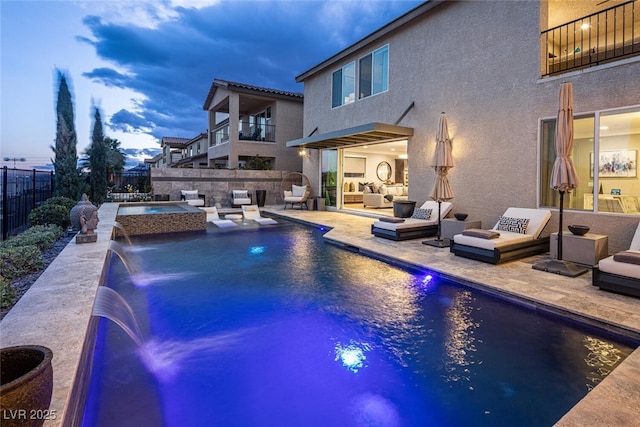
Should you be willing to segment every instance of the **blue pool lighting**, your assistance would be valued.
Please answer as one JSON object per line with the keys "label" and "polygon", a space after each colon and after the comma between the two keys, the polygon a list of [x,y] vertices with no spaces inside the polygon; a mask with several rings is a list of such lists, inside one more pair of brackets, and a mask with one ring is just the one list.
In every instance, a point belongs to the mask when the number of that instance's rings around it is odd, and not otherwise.
{"label": "blue pool lighting", "polygon": [[345,367],[355,373],[364,366],[364,361],[366,360],[365,351],[369,351],[370,349],[369,345],[365,343],[358,343],[352,340],[351,340],[349,345],[343,347],[341,343],[337,343],[335,347],[335,361],[340,361],[343,365]]}
{"label": "blue pool lighting", "polygon": [[249,253],[253,255],[258,255],[264,253],[266,248],[263,246],[253,246],[249,248]]}

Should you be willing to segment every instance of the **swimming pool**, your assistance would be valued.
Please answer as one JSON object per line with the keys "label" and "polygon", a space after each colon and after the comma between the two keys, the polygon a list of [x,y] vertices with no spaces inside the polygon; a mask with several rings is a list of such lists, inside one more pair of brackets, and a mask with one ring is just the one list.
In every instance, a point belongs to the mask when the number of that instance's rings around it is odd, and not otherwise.
{"label": "swimming pool", "polygon": [[175,235],[170,239],[154,237],[136,238],[129,257],[141,272],[132,279],[115,256],[109,268],[109,286],[118,291],[133,306],[144,331],[150,362],[144,365],[132,340],[111,323],[102,320],[95,352],[91,391],[86,403],[84,425],[174,425],[271,426],[379,425],[384,426],[458,425],[552,425],[632,351],[630,345],[471,290],[421,272],[409,272],[323,243],[321,231],[293,225],[253,231]]}

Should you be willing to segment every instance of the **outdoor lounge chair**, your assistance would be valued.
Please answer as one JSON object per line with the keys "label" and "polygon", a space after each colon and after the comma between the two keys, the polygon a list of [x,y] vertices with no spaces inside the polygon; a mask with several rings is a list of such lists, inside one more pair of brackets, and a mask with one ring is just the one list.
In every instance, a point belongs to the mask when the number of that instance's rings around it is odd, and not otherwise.
{"label": "outdoor lounge chair", "polygon": [[[549,237],[539,237],[551,217],[551,212],[547,210],[509,207],[492,229],[493,233],[489,233],[485,230],[466,230],[461,234],[455,235],[451,241],[450,251],[455,255],[495,264],[549,251]],[[499,234],[496,238],[486,238],[491,234]],[[476,237],[469,234],[484,234],[484,237]]]}
{"label": "outdoor lounge chair", "polygon": [[[438,203],[430,200],[426,202],[417,209],[432,209],[428,219],[419,219],[414,217],[402,219],[389,217],[382,217],[373,223],[371,227],[371,232],[374,236],[398,241],[433,236],[437,235],[438,225]],[[448,202],[441,202],[441,219],[445,218],[452,208],[452,203]],[[416,215],[414,210],[414,216]]]}
{"label": "outdoor lounge chair", "polygon": [[252,204],[251,196],[248,192],[248,190],[232,190],[232,207],[238,207],[244,205],[248,205]]}
{"label": "outdoor lounge chair", "polygon": [[599,261],[598,267],[593,269],[592,284],[600,289],[631,296],[640,297],[640,223],[639,223],[631,243],[628,251],[623,251],[603,259]]}
{"label": "outdoor lounge chair", "polygon": [[205,194],[199,194],[197,190],[181,190],[181,200],[186,201],[189,205],[198,207],[205,206]]}
{"label": "outdoor lounge chair", "polygon": [[223,228],[234,227],[238,225],[237,223],[231,220],[227,219],[220,219],[219,214],[216,207],[208,207],[204,208],[199,208],[203,210],[207,213],[207,219],[206,217],[207,222],[211,222],[218,227]]}
{"label": "outdoor lounge chair", "polygon": [[291,172],[284,177],[280,186],[282,198],[285,203],[285,210],[290,203],[292,209],[295,204],[299,205],[301,210],[303,205],[308,209],[307,201],[311,193],[311,185],[309,179],[304,174],[297,172]]}
{"label": "outdoor lounge chair", "polygon": [[261,216],[259,208],[257,205],[242,205],[243,216],[245,219],[252,220],[262,225],[277,224],[277,221],[271,218],[266,218]]}

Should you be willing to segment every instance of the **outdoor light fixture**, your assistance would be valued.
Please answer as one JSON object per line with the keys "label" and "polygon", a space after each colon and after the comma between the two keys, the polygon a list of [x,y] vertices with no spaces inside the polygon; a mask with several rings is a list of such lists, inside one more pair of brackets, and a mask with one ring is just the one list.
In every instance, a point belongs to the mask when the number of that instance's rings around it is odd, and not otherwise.
{"label": "outdoor light fixture", "polygon": [[12,157],[14,158],[4,157],[3,160],[4,161],[6,162],[13,161],[14,165],[13,166],[14,170],[16,167],[16,162],[25,162],[26,160],[26,158],[20,158]]}
{"label": "outdoor light fixture", "polygon": [[304,148],[300,148],[299,152],[299,156],[303,158],[309,158],[310,156],[309,152]]}

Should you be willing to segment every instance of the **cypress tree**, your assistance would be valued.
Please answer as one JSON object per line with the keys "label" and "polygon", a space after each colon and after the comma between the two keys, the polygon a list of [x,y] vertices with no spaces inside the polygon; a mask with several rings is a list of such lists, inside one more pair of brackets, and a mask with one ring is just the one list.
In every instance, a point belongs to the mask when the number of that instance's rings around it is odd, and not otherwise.
{"label": "cypress tree", "polygon": [[77,166],[78,159],[77,154],[77,140],[74,123],[73,107],[71,94],[64,74],[59,72],[59,87],[56,107],[57,119],[57,123],[55,147],[52,147],[55,155],[54,164],[55,173],[54,177],[55,195],[67,197],[78,201],[85,187],[81,172]]}
{"label": "cypress tree", "polygon": [[94,124],[92,136],[92,141],[89,159],[89,164],[91,172],[90,177],[90,200],[94,203],[98,205],[102,204],[106,198],[107,188],[107,146],[105,140],[99,109],[95,106]]}

